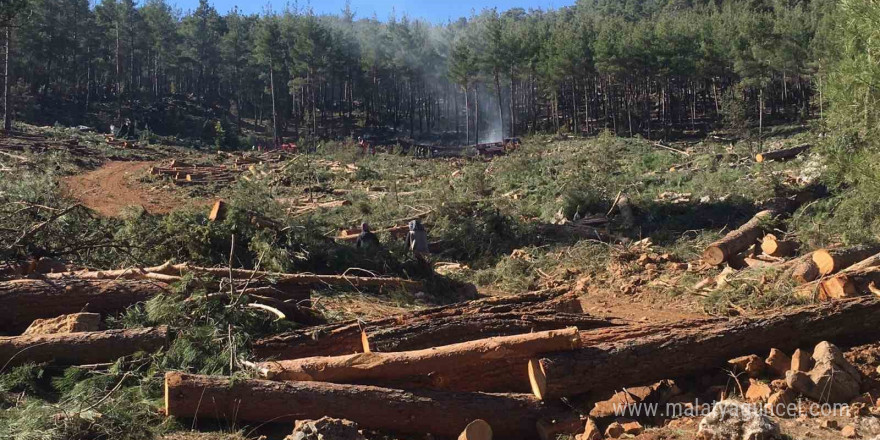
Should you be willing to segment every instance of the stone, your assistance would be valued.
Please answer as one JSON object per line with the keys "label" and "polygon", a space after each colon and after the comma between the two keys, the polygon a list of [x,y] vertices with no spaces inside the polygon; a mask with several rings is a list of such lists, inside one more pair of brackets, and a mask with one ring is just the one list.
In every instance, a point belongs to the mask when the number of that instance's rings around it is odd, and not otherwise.
{"label": "stone", "polygon": [[606,429],[605,433],[605,437],[610,438],[618,438],[622,436],[625,432],[624,427],[620,423],[615,421],[610,424]]}
{"label": "stone", "polygon": [[728,361],[729,364],[739,371],[745,372],[748,376],[753,378],[761,375],[766,367],[766,365],[763,359],[756,355],[748,355],[735,358]]}
{"label": "stone", "polygon": [[94,313],[77,313],[44,319],[38,319],[32,322],[28,328],[24,331],[23,335],[43,335],[67,333],[99,331],[100,322],[100,314]]}
{"label": "stone", "polygon": [[771,388],[778,391],[788,389],[788,386],[784,378],[780,379],[774,379],[770,384]]}
{"label": "stone", "polygon": [[825,419],[820,422],[820,425],[822,428],[834,430],[838,429],[838,425],[837,421],[833,420]]}
{"label": "stone", "polygon": [[749,386],[745,394],[746,400],[750,402],[761,402],[765,401],[769,398],[773,391],[769,385],[763,382],[753,379],[749,379]]}
{"label": "stone", "polygon": [[624,434],[637,435],[642,433],[644,429],[638,421],[625,419],[618,419],[617,422],[620,423],[624,430]]}
{"label": "stone", "polygon": [[284,440],[367,440],[360,432],[356,423],[348,420],[325,417],[317,420],[300,420],[296,421],[292,434],[286,437]]}
{"label": "stone", "polygon": [[780,350],[772,348],[769,355],[765,360],[765,365],[766,363],[768,371],[777,376],[784,377],[785,373],[790,369],[792,360],[785,353]]}
{"label": "stone", "polygon": [[796,371],[808,372],[813,366],[813,362],[808,353],[799,349],[797,349],[793,354],[791,358],[791,370]]}
{"label": "stone", "polygon": [[812,399],[822,403],[847,403],[860,394],[861,373],[845,359],[839,348],[827,342],[821,342],[816,346],[812,358],[814,365],[808,372],[792,369],[786,373],[786,381],[789,387]]}
{"label": "stone", "polygon": [[847,425],[842,428],[840,432],[841,435],[846,438],[853,438],[857,437],[857,433],[855,427],[852,425]]}
{"label": "stone", "polygon": [[579,440],[602,440],[602,434],[596,423],[594,419],[588,417],[586,424],[584,432],[579,436]]}
{"label": "stone", "polygon": [[700,440],[768,440],[780,438],[780,430],[778,424],[752,405],[731,400],[725,400],[715,404],[711,412],[700,421],[699,427],[696,438]]}
{"label": "stone", "polygon": [[646,403],[656,403],[661,404],[666,402],[671,398],[678,395],[682,392],[675,382],[670,380],[664,380],[648,386],[630,387],[616,393],[606,400],[596,402],[589,415],[596,418],[627,416],[628,411],[636,405]]}
{"label": "stone", "polygon": [[787,387],[785,390],[777,391],[770,395],[765,406],[765,410],[769,413],[781,417],[794,417],[799,413],[796,405],[797,393]]}

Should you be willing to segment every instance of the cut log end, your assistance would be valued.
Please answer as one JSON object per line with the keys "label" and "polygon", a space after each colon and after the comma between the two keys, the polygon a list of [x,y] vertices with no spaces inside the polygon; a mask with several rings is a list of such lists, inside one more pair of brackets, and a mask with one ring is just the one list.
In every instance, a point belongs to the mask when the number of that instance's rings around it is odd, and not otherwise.
{"label": "cut log end", "polygon": [[361,333],[361,339],[363,351],[365,353],[372,353],[368,336],[366,332],[367,331],[362,330]]}
{"label": "cut log end", "polygon": [[765,161],[764,156],[764,155],[760,153],[759,153],[755,155],[756,162],[760,163]]}
{"label": "cut log end", "polygon": [[824,249],[816,250],[812,255],[812,259],[816,266],[818,270],[819,275],[823,276],[831,273],[835,271],[835,263],[834,258],[828,250]]}
{"label": "cut log end", "polygon": [[485,421],[481,419],[476,419],[467,425],[467,426],[459,436],[457,440],[492,440],[493,434],[491,426]]}
{"label": "cut log end", "polygon": [[727,257],[724,251],[721,247],[714,245],[710,245],[705,251],[702,256],[702,259],[707,263],[711,265],[719,265],[723,263],[727,258]]}
{"label": "cut log end", "polygon": [[546,395],[547,385],[546,375],[539,359],[530,359],[528,365],[528,372],[531,388],[533,393],[538,399],[543,400]]}
{"label": "cut log end", "polygon": [[216,201],[211,210],[208,219],[213,222],[216,221],[222,221],[225,215],[226,207],[225,203],[221,200]]}

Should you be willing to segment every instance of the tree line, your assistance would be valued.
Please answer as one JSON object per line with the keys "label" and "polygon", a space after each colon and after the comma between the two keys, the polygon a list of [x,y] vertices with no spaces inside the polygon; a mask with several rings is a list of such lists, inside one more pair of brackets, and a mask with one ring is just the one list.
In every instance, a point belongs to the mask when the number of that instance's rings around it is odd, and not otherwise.
{"label": "tree line", "polygon": [[194,10],[182,14],[163,0],[102,0],[92,7],[89,0],[15,0],[2,14],[7,69],[4,95],[11,101],[4,107],[24,116],[61,109],[70,118],[104,111],[112,120],[139,116],[135,110],[181,96],[214,110],[236,131],[250,125],[275,138],[347,136],[362,129],[393,128],[411,137],[455,133],[462,142],[484,141],[495,126],[494,136],[514,136],[541,131],[588,133],[609,129],[620,135],[668,136],[671,130],[704,130],[720,123],[741,127],[781,120],[802,120],[822,111],[823,80],[831,53],[826,42],[834,0],[579,0],[576,5],[551,11],[490,9],[440,25],[404,17],[359,17],[348,7],[336,15],[318,15],[309,10],[268,11],[261,14],[220,13],[205,0]]}

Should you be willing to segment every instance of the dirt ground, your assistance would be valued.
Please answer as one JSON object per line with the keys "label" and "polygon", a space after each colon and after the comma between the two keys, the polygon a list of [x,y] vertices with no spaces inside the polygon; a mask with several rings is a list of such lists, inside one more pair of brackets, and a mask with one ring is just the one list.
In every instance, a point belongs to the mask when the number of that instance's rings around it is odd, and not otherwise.
{"label": "dirt ground", "polygon": [[144,176],[155,163],[146,161],[111,161],[96,170],[63,179],[67,195],[79,200],[87,207],[103,215],[112,217],[121,215],[124,209],[131,206],[142,206],[149,214],[167,214],[191,201],[162,187],[152,188],[137,181],[138,178]]}

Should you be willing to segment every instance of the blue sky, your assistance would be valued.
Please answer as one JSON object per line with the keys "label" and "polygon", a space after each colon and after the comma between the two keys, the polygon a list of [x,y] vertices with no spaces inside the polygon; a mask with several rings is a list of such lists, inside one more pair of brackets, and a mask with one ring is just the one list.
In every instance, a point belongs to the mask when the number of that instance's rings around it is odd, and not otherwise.
{"label": "blue sky", "polygon": [[[358,18],[371,17],[375,13],[380,20],[385,21],[394,9],[399,18],[405,11],[410,17],[426,19],[436,23],[444,22],[448,19],[470,16],[472,10],[480,11],[484,8],[496,7],[501,11],[517,7],[526,8],[554,9],[573,4],[575,0],[471,0],[467,1],[451,0],[351,0],[352,7]],[[261,13],[267,4],[271,4],[274,10],[283,10],[287,0],[209,0],[220,13],[224,14],[237,5],[245,13]],[[310,5],[318,13],[338,13],[344,8],[345,0],[299,0],[300,7]],[[169,4],[175,4],[184,11],[194,9],[198,4],[198,0],[169,0]]]}

